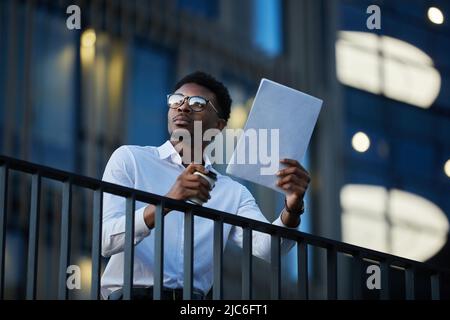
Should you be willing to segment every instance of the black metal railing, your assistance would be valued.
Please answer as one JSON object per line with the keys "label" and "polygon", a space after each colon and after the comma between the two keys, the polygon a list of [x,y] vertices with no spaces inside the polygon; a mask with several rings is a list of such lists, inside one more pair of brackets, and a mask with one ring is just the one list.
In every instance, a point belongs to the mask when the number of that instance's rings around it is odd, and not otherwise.
{"label": "black metal railing", "polygon": [[70,254],[72,191],[73,186],[93,190],[92,239],[91,255],[92,261],[91,299],[100,299],[101,247],[103,193],[109,193],[126,198],[126,224],[124,258],[124,274],[123,287],[124,299],[130,299],[132,291],[134,251],[134,222],[135,202],[139,201],[156,205],[155,230],[154,299],[160,299],[163,286],[164,215],[163,210],[167,208],[184,212],[185,216],[184,243],[184,278],[183,299],[191,299],[193,289],[193,263],[194,215],[214,221],[213,252],[214,268],[213,299],[218,300],[223,298],[223,227],[225,223],[243,228],[242,293],[241,299],[252,299],[252,233],[258,231],[271,235],[271,291],[270,295],[272,299],[279,299],[281,295],[281,269],[280,242],[281,238],[290,239],[297,243],[298,285],[298,299],[309,299],[308,280],[308,247],[318,247],[326,250],[327,299],[337,299],[338,283],[338,253],[344,254],[352,258],[353,282],[353,299],[361,299],[364,282],[359,279],[364,261],[371,261],[380,265],[382,283],[380,295],[380,299],[390,299],[390,272],[392,268],[404,270],[406,299],[416,299],[415,281],[416,271],[426,272],[432,299],[440,299],[440,289],[441,276],[450,274],[448,270],[423,263],[332,240],[215,210],[121,186],[4,156],[0,156],[0,299],[4,299],[5,275],[5,249],[6,241],[8,178],[11,170],[32,174],[26,288],[26,299],[36,299],[36,294],[40,205],[42,178],[63,182],[60,251],[58,278],[58,299],[68,299],[68,291],[66,283]]}

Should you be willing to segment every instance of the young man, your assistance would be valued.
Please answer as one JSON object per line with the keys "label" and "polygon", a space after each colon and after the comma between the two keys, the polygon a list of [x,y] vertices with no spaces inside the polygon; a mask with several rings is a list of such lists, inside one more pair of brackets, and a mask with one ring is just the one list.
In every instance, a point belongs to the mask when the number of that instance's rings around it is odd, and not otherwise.
{"label": "young man", "polygon": [[[212,168],[210,160],[203,152],[208,143],[204,142],[199,146],[190,144],[185,140],[171,140],[158,147],[122,146],[113,153],[106,167],[102,180],[179,200],[185,200],[195,197],[205,202],[204,206],[233,214],[267,222],[248,189],[230,178],[220,174]],[[194,132],[194,121],[201,121],[202,133],[209,129],[221,130],[226,126],[230,113],[231,99],[225,86],[210,75],[200,72],[196,72],[183,78],[176,84],[174,93],[168,96],[168,129],[171,137],[180,132],[188,132],[193,138]],[[112,299],[120,299],[123,280],[125,225],[125,198],[104,194],[102,254],[110,259],[102,278],[102,297]],[[137,202],[135,216],[135,253],[133,294],[135,298],[152,298],[154,255],[154,234],[155,206]],[[176,211],[170,211],[165,214],[163,297],[182,298],[183,276],[183,243],[184,213]],[[290,228],[298,228],[300,224],[300,215],[303,211],[303,197],[310,181],[309,175],[296,160],[285,159],[281,161],[286,167],[278,172],[278,184],[285,192],[285,207],[273,224]],[[202,299],[212,286],[213,276],[213,221],[196,216],[194,222],[194,299]],[[270,235],[253,232],[253,254],[270,262]],[[242,247],[242,229],[224,224],[224,237]],[[210,170],[217,174],[217,180],[212,191],[206,179],[194,174],[195,170],[206,174]],[[186,153],[194,154],[200,152],[202,164],[186,161]],[[286,240],[281,242],[282,252],[287,252],[295,243]]]}

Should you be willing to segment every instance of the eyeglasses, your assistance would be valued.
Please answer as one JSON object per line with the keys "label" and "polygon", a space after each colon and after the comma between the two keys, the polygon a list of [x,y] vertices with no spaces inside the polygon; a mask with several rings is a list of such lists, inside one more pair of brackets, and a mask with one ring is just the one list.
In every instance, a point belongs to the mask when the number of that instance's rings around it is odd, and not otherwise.
{"label": "eyeglasses", "polygon": [[198,96],[185,96],[179,93],[175,93],[167,95],[167,103],[169,108],[175,109],[179,108],[188,98],[188,105],[190,109],[194,112],[199,112],[204,111],[206,107],[208,103],[209,103],[215,112],[220,115],[217,109],[210,100],[205,99],[204,97]]}

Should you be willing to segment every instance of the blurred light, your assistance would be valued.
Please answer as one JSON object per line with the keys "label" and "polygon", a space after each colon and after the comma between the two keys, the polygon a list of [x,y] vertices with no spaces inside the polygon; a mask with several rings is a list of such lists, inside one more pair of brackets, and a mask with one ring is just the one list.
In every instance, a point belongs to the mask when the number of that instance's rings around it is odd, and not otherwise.
{"label": "blurred light", "polygon": [[352,145],[355,150],[362,153],[367,151],[369,149],[370,145],[370,140],[368,136],[364,133],[363,132],[359,132],[355,134],[352,139]]}
{"label": "blurred light", "polygon": [[446,175],[450,178],[450,159],[448,160],[447,160],[444,166],[444,171]]}
{"label": "blurred light", "polygon": [[238,129],[243,128],[247,119],[247,112],[244,106],[242,105],[237,105],[232,108],[230,114],[230,118],[229,118],[227,126],[232,129]]}
{"label": "blurred light", "polygon": [[96,34],[94,30],[92,29],[86,29],[88,30],[84,31],[81,37],[81,46],[84,47],[92,47],[95,45],[96,39]]}
{"label": "blurred light", "polygon": [[435,7],[430,7],[428,10],[428,17],[430,21],[436,24],[442,24],[444,21],[444,16],[441,10]]}
{"label": "blurred light", "polygon": [[95,48],[93,47],[81,47],[80,52],[82,64],[88,66],[86,65],[90,65],[94,62],[95,56]]}
{"label": "blurred light", "polygon": [[78,266],[80,267],[81,273],[81,290],[85,291],[86,289],[88,292],[91,286],[92,268],[92,262],[90,258],[86,257],[82,257],[78,262]]}
{"label": "blurred light", "polygon": [[109,67],[108,87],[109,97],[109,102],[111,110],[114,110],[114,113],[119,112],[121,105],[121,98],[123,94],[123,83],[125,66],[124,65],[124,54],[121,47],[112,55]]}
{"label": "blurred light", "polygon": [[444,212],[433,203],[424,198],[414,194],[394,189],[390,191],[381,186],[359,185],[347,185],[342,188],[340,196],[343,211],[342,220],[343,241],[356,245],[420,261],[427,260],[440,250],[446,242],[449,229],[449,222]]}
{"label": "blurred light", "polygon": [[96,39],[97,39],[95,31],[92,29],[87,29],[82,33],[81,38],[81,46],[80,50],[81,60],[82,64],[86,66],[93,64],[95,57],[95,47]]}
{"label": "blurred light", "polygon": [[441,78],[439,73],[434,67],[433,61],[428,55],[418,48],[406,42],[391,37],[361,32],[341,31],[336,46],[336,60],[337,76],[340,82],[346,85],[376,94],[382,94],[389,98],[423,108],[429,108],[433,103],[439,94],[441,86]]}

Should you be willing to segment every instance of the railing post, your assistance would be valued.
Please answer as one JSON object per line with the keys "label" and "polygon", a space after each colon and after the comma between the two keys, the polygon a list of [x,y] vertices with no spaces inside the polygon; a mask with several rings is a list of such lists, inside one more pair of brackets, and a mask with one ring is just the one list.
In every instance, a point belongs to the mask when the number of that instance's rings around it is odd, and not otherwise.
{"label": "railing post", "polygon": [[155,246],[154,250],[155,254],[154,275],[153,298],[155,300],[160,300],[162,296],[163,281],[164,251],[164,202],[162,202],[156,206],[155,217],[155,240],[154,244]]}
{"label": "railing post", "polygon": [[221,300],[223,296],[223,221],[214,220],[214,245],[213,249],[214,269],[213,295],[213,300]]}
{"label": "railing post", "polygon": [[71,215],[72,193],[72,182],[69,180],[64,182],[63,186],[62,203],[61,228],[60,237],[61,235],[60,249],[59,272],[58,295],[58,300],[66,300],[68,297],[67,286],[66,282],[67,276],[67,268],[70,262],[71,224]]}
{"label": "railing post", "polygon": [[335,248],[333,247],[329,247],[331,248],[327,248],[327,294],[328,300],[336,300],[337,298],[337,252]]}
{"label": "railing post", "polygon": [[252,230],[248,228],[243,228],[243,249],[242,272],[242,299],[247,300],[252,299]]}
{"label": "railing post", "polygon": [[390,269],[390,261],[385,259],[386,260],[384,260],[380,262],[381,268],[381,286],[380,299],[383,300],[389,300],[390,298],[390,280],[391,276]]}
{"label": "railing post", "polygon": [[440,300],[440,277],[439,273],[434,273],[436,274],[432,274],[430,278],[431,284],[431,299],[434,300]]}
{"label": "railing post", "polygon": [[304,300],[308,300],[309,293],[308,286],[308,246],[305,240],[301,240],[297,242],[297,257],[298,263],[297,261],[298,277],[297,283],[298,289],[299,299]]}
{"label": "railing post", "polygon": [[101,188],[94,191],[93,207],[92,230],[92,265],[91,288],[91,299],[96,300],[100,299],[100,285],[101,263],[101,255],[102,233],[102,222],[103,200],[103,192]]}
{"label": "railing post", "polygon": [[277,235],[271,235],[271,300],[279,300],[281,295],[281,267],[280,244],[280,237]]}
{"label": "railing post", "polygon": [[126,211],[125,234],[124,261],[124,275],[123,298],[124,300],[128,300],[132,299],[133,278],[134,268],[134,240],[135,220],[134,222],[135,214],[135,197],[134,193],[126,198]]}
{"label": "railing post", "polygon": [[189,210],[185,212],[184,233],[184,277],[183,300],[192,300],[193,282],[193,254],[194,234],[193,236],[194,228],[194,216],[193,211]]}
{"label": "railing post", "polygon": [[353,280],[352,291],[353,299],[356,300],[362,299],[362,288],[363,284],[362,273],[362,260],[361,256],[359,252],[357,252],[352,255],[353,256],[352,261],[352,268]]}
{"label": "railing post", "polygon": [[415,271],[413,265],[405,270],[405,290],[406,300],[415,300]]}
{"label": "railing post", "polygon": [[27,280],[27,285],[26,296],[27,300],[34,300],[36,297],[37,267],[38,259],[38,250],[39,228],[40,204],[41,182],[41,176],[39,172],[32,175],[31,197],[30,212],[29,234],[28,253]]}
{"label": "railing post", "polygon": [[6,236],[7,210],[8,181],[8,176],[9,170],[7,164],[1,164],[0,167],[0,300],[4,299],[5,273],[5,258]]}

